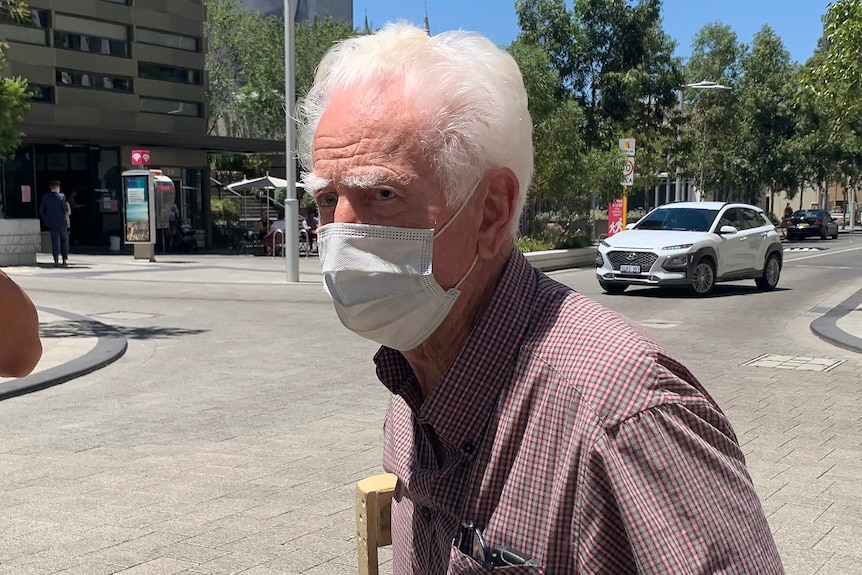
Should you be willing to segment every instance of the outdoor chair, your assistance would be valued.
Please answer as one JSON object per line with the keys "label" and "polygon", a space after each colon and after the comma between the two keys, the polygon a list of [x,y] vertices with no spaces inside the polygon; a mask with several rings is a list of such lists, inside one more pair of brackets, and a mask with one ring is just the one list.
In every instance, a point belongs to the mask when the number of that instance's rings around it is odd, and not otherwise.
{"label": "outdoor chair", "polygon": [[391,503],[396,483],[396,476],[392,474],[380,474],[360,480],[356,485],[356,502],[357,556],[359,575],[379,575],[378,548],[391,545],[391,532],[390,527]]}
{"label": "outdoor chair", "polygon": [[238,255],[255,251],[263,251],[263,246],[257,233],[244,228],[237,228],[234,233],[235,237],[234,245],[235,249],[234,253]]}

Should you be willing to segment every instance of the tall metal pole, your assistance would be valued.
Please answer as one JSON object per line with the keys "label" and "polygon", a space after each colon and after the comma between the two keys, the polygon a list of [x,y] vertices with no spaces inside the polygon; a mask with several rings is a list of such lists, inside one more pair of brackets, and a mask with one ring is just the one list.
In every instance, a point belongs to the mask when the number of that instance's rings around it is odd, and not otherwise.
{"label": "tall metal pole", "polygon": [[291,283],[299,283],[299,216],[298,201],[296,192],[295,131],[294,121],[295,109],[294,48],[293,32],[294,28],[294,13],[292,0],[284,0],[284,42],[285,64],[285,116],[286,173],[287,187],[285,201],[285,252],[286,282]]}
{"label": "tall metal pole", "polygon": [[[674,201],[678,201],[679,192],[681,187],[681,172],[679,164],[679,150],[681,143],[680,124],[677,125],[677,142],[678,148],[676,156],[676,179],[674,193]],[[679,101],[680,123],[681,123],[684,117],[683,100],[683,90],[679,89],[679,95],[680,103]]]}

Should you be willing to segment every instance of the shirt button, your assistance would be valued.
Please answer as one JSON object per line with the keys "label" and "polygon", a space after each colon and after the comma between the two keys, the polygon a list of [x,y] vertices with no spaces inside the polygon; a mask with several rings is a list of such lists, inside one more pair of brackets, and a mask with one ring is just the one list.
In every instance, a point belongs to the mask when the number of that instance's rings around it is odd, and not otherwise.
{"label": "shirt button", "polygon": [[420,507],[419,509],[419,513],[422,519],[427,523],[431,521],[431,513],[429,509],[425,507]]}
{"label": "shirt button", "polygon": [[462,451],[463,451],[465,455],[470,456],[474,454],[475,450],[475,446],[470,442],[466,442],[462,444]]}

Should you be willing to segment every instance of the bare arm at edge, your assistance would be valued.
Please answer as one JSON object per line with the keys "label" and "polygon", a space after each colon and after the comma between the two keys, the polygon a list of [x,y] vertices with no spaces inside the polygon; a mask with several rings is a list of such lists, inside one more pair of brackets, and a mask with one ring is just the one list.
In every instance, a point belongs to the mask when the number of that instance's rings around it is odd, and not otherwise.
{"label": "bare arm at edge", "polygon": [[42,355],[42,348],[39,336],[39,323],[37,311],[27,294],[0,269],[0,377],[22,377],[32,372]]}

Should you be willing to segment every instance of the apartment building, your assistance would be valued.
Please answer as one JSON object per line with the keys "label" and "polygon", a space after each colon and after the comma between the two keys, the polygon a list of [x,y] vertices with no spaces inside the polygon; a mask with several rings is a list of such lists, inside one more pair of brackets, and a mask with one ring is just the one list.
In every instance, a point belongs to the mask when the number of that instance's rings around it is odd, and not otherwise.
{"label": "apartment building", "polygon": [[0,162],[0,197],[5,218],[37,218],[39,198],[48,190],[49,180],[60,180],[71,205],[71,246],[108,246],[108,238],[122,228],[121,172],[131,167],[131,150],[150,149],[153,167],[159,168],[175,181],[182,216],[191,218],[196,229],[208,229],[209,198],[207,152],[275,152],[283,144],[253,140],[239,140],[206,136],[204,7],[201,0],[27,0],[32,12],[25,23],[0,21],[0,36],[10,43],[4,75],[26,77],[34,95],[28,115],[20,127],[26,136],[20,149]]}

